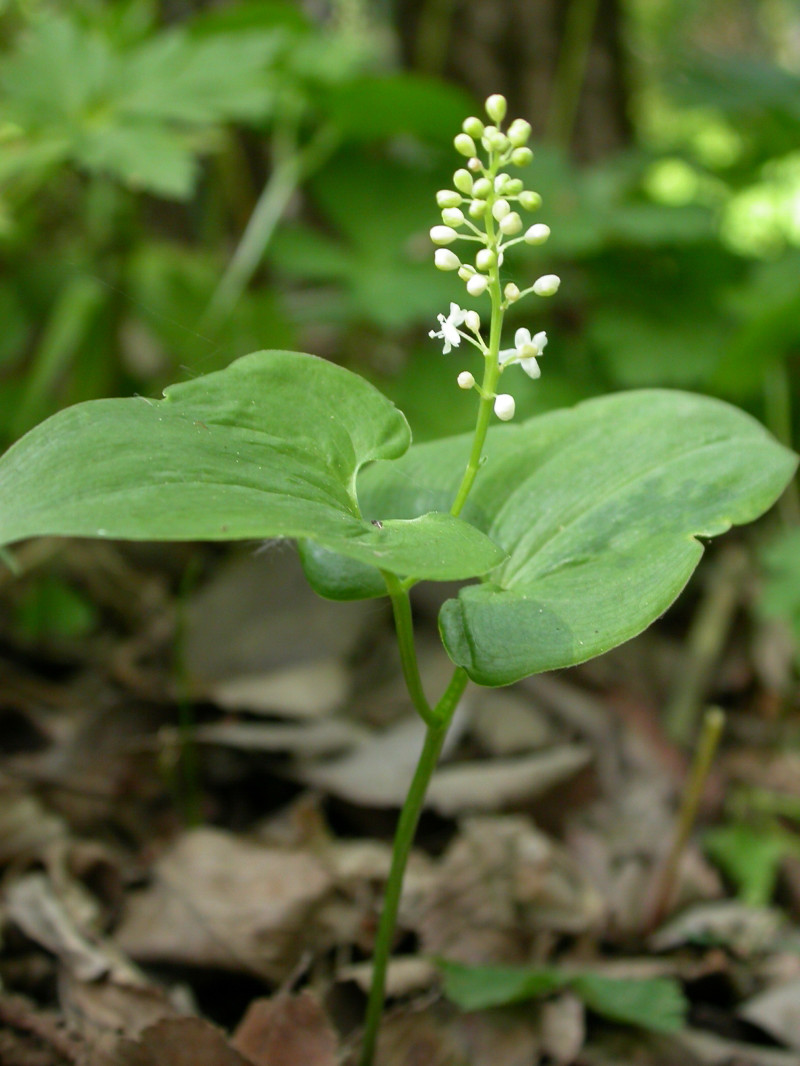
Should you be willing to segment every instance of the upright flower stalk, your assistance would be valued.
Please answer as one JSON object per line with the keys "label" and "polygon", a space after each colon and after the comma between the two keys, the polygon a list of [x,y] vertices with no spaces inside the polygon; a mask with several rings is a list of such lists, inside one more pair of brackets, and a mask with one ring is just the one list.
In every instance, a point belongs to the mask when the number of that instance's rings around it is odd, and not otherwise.
{"label": "upright flower stalk", "polygon": [[[543,330],[532,337],[528,329],[517,329],[513,348],[500,348],[504,314],[510,305],[531,294],[548,297],[557,291],[561,280],[554,274],[542,275],[522,291],[515,282],[502,283],[501,276],[506,250],[520,243],[539,246],[549,238],[550,228],[542,222],[525,227],[518,209],[531,213],[542,205],[539,193],[525,188],[522,179],[512,176],[504,167],[526,167],[534,157],[527,143],[532,127],[523,119],[514,120],[503,130],[507,107],[505,98],[497,93],[486,100],[487,123],[476,117],[467,117],[453,143],[457,151],[466,158],[466,166],[455,170],[452,189],[441,190],[436,194],[443,222],[430,230],[431,239],[437,247],[433,258],[438,270],[457,271],[472,299],[487,295],[491,304],[488,342],[483,338],[479,311],[463,309],[453,302],[448,316],[439,315],[440,331],[431,331],[430,337],[443,339],[445,355],[465,340],[484,356],[483,380],[479,386],[470,371],[461,371],[457,378],[460,389],[475,389],[480,397],[474,440],[464,475],[450,511],[456,516],[461,512],[477,473],[492,412],[503,422],[514,418],[515,402],[511,394],[496,391],[505,368],[517,362],[532,379],[540,377],[539,359],[548,340]],[[477,245],[474,256],[458,256],[450,246],[461,240]]]}
{"label": "upright flower stalk", "polygon": [[[488,297],[490,306],[488,335],[486,339],[479,311],[451,303],[448,313],[438,315],[439,328],[429,335],[443,342],[443,354],[449,354],[465,341],[479,351],[484,360],[481,384],[466,368],[456,375],[459,389],[478,392],[479,400],[475,431],[465,471],[451,508],[452,515],[460,515],[478,473],[492,413],[503,422],[512,419],[516,410],[512,395],[497,391],[502,373],[517,363],[530,378],[537,379],[541,373],[538,362],[548,341],[545,331],[516,330],[513,347],[501,348],[503,321],[508,306],[531,294],[548,297],[556,292],[561,282],[555,274],[544,274],[523,290],[510,280],[503,286],[502,273],[505,251],[517,244],[542,245],[550,235],[549,227],[541,222],[525,228],[519,210],[536,211],[542,198],[503,168],[527,166],[534,157],[527,144],[532,127],[520,118],[503,128],[508,104],[502,95],[491,95],[484,104],[488,121],[467,117],[453,143],[466,162],[453,175],[453,188],[439,191],[436,198],[443,219],[430,230],[436,268],[458,273],[472,299]],[[411,699],[428,729],[418,764],[398,821],[381,917],[376,935],[371,983],[359,1066],[372,1066],[385,996],[385,986],[405,870],[428,789],[449,725],[467,683],[467,673],[457,667],[445,692],[435,705],[429,704],[422,689],[416,657],[408,590],[415,582],[413,576],[402,581],[388,573],[384,575],[392,605],[404,675]],[[469,242],[473,255],[457,255],[451,246],[460,241]]]}

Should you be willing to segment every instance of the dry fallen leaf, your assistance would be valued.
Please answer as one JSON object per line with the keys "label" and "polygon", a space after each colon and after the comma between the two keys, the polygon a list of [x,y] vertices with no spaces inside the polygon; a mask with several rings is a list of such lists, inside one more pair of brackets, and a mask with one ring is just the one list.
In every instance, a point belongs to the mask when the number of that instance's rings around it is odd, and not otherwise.
{"label": "dry fallen leaf", "polygon": [[115,939],[134,959],[252,971],[278,983],[287,977],[313,935],[313,915],[335,883],[332,874],[312,852],[259,845],[220,830],[205,828],[186,833],[154,864],[152,885],[133,894]]}
{"label": "dry fallen leaf", "polygon": [[115,1054],[114,1066],[253,1066],[230,1045],[224,1035],[207,1021],[197,1018],[162,1020],[144,1031],[137,1041],[122,1039]]}
{"label": "dry fallen leaf", "polygon": [[747,1021],[757,1026],[787,1046],[800,1052],[800,979],[796,979],[769,988],[740,1006],[737,1013]]}
{"label": "dry fallen leaf", "polygon": [[296,995],[280,994],[270,999],[261,999],[253,1002],[232,1038],[232,1045],[255,1066],[337,1066],[337,1035],[323,1008],[311,992],[306,991]]}
{"label": "dry fallen leaf", "polygon": [[467,818],[439,864],[432,887],[420,900],[418,914],[408,917],[420,934],[423,954],[438,954],[467,963],[510,963],[526,961],[529,939],[541,931],[578,933],[593,927],[601,911],[598,896],[569,855],[523,817],[483,817]]}

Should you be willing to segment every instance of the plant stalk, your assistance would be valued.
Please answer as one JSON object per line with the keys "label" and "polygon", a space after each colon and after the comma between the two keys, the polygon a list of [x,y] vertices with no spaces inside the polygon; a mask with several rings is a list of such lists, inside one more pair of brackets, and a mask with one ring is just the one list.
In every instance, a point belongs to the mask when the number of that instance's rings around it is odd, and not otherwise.
{"label": "plant stalk", "polygon": [[323,163],[335,148],[339,139],[338,134],[331,125],[320,128],[312,139],[302,148],[297,147],[293,135],[286,130],[276,135],[273,142],[275,163],[272,172],[261,193],[236,250],[199,323],[199,328],[211,332],[221,327],[230,315],[256,269],[292,197],[303,180]]}
{"label": "plant stalk", "polygon": [[598,0],[571,0],[567,8],[563,35],[553,82],[551,101],[547,123],[546,138],[565,149],[569,148],[575,124],[581,92],[584,82],[593,33],[597,15]]}
{"label": "plant stalk", "polygon": [[465,671],[457,667],[446,691],[433,711],[433,719],[428,725],[424,743],[410,788],[400,814],[394,839],[392,861],[385,891],[384,900],[375,943],[371,984],[365,1020],[364,1036],[361,1049],[360,1066],[372,1066],[379,1028],[384,1006],[386,974],[391,953],[404,876],[430,780],[435,770],[444,740],[454,712],[468,679]]}
{"label": "plant stalk", "polygon": [[654,901],[647,925],[649,932],[658,927],[667,915],[677,880],[680,862],[696,820],[700,804],[709,774],[725,724],[725,714],[720,707],[711,707],[706,711],[696,751],[692,763],[678,814],[676,829],[670,850],[660,875]]}
{"label": "plant stalk", "polygon": [[409,595],[399,579],[392,573],[382,572],[392,604],[398,647],[406,686],[414,707],[423,720],[429,727],[435,724],[434,713],[425,695],[420,675],[416,653]]}
{"label": "plant stalk", "polygon": [[[489,345],[486,355],[481,397],[473,442],[466,469],[451,509],[451,515],[458,516],[463,508],[481,464],[481,459],[493,407],[494,397],[500,375],[499,354],[503,320],[502,295],[499,263],[495,263],[490,273],[489,293],[491,301],[491,319]],[[487,233],[494,243],[494,228],[491,212],[495,197],[491,197],[488,202],[486,214]],[[493,178],[496,164],[491,172]]]}

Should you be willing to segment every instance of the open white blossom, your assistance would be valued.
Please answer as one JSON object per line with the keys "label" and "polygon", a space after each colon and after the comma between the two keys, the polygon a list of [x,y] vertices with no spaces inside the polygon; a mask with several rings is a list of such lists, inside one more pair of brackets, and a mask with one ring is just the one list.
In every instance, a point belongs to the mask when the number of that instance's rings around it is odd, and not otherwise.
{"label": "open white blossom", "polygon": [[448,354],[452,348],[460,346],[461,338],[457,328],[463,324],[467,313],[456,304],[451,302],[448,317],[441,314],[437,316],[441,329],[437,331],[431,330],[428,335],[432,338],[438,338],[444,340],[443,354]]}
{"label": "open white blossom", "polygon": [[498,357],[500,366],[511,360],[518,362],[527,375],[533,379],[540,378],[541,372],[537,360],[542,354],[547,342],[547,336],[545,331],[540,331],[532,337],[530,331],[525,328],[521,328],[516,331],[514,339],[514,347],[500,351]]}

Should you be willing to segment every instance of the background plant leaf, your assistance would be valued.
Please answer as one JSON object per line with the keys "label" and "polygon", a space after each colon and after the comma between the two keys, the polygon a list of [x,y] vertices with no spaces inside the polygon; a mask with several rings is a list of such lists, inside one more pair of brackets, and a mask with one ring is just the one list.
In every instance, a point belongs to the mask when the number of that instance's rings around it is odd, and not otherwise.
{"label": "background plant leaf", "polygon": [[664,978],[622,979],[591,973],[576,974],[554,967],[512,967],[470,966],[439,959],[437,964],[443,976],[445,995],[464,1010],[476,1010],[505,1005],[543,997],[566,988],[570,989],[594,1012],[610,1020],[659,1032],[676,1032],[684,1026],[687,1004],[678,982]]}
{"label": "background plant leaf", "polygon": [[308,537],[348,557],[402,574],[414,573],[436,579],[469,577],[495,566],[502,554],[483,533],[448,514],[432,514],[375,524],[360,515],[355,494],[356,471],[367,461],[402,455],[411,439],[404,416],[372,386],[352,373],[316,357],[272,350],[243,357],[225,370],[165,390],[165,400],[128,399],[94,401],[65,410],[35,428],[0,459],[0,544],[45,534],[164,540],[224,540],[267,537]]}

